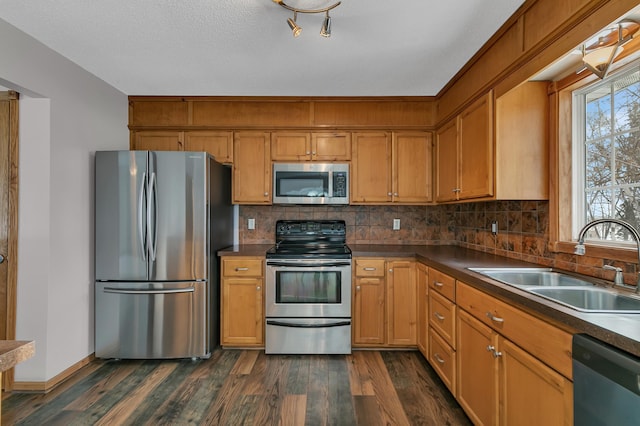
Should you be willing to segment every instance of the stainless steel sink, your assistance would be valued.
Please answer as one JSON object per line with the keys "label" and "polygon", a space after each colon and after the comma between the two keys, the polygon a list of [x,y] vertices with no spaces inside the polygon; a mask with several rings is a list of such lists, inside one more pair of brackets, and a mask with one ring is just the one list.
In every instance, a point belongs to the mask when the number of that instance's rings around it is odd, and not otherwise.
{"label": "stainless steel sink", "polygon": [[610,313],[631,313],[640,314],[640,298],[632,297],[620,294],[608,289],[594,287],[588,288],[548,287],[546,288],[532,288],[526,289],[530,292],[544,297],[565,305],[577,310],[587,312]]}
{"label": "stainless steel sink", "polygon": [[471,270],[507,284],[522,288],[531,287],[555,287],[578,286],[593,286],[593,283],[567,274],[555,271],[550,268],[468,268]]}

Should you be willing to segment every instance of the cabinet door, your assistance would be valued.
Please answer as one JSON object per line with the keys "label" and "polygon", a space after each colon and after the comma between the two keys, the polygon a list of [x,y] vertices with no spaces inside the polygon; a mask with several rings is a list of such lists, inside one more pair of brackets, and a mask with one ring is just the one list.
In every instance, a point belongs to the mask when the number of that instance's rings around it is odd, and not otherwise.
{"label": "cabinet door", "polygon": [[351,189],[350,198],[351,202],[363,204],[370,203],[376,204],[392,202],[391,181],[391,139],[389,133],[384,132],[354,133],[352,137],[352,146]]}
{"label": "cabinet door", "polygon": [[458,158],[457,121],[455,118],[437,130],[435,144],[435,165],[436,169],[435,186],[435,195],[436,201],[443,202],[456,200],[459,192],[458,179]]}
{"label": "cabinet door", "polygon": [[428,268],[424,265],[418,262],[416,266],[417,300],[417,345],[421,353],[426,357],[428,357]]}
{"label": "cabinet door", "polygon": [[499,341],[500,385],[500,404],[499,421],[501,425],[521,425],[525,426],[550,425],[573,425],[573,387],[570,381],[541,362],[508,340],[500,337]]}
{"label": "cabinet door", "polygon": [[315,132],[311,134],[312,159],[318,161],[349,161],[351,158],[351,134],[347,132]]}
{"label": "cabinet door", "polygon": [[163,151],[179,151],[183,150],[183,132],[177,131],[137,131],[133,133],[132,148],[134,150]]}
{"label": "cabinet door", "polygon": [[457,400],[475,425],[497,425],[498,405],[498,363],[493,351],[498,347],[498,334],[463,310],[458,309],[457,321]]}
{"label": "cabinet door", "polygon": [[311,159],[311,138],[309,132],[277,132],[272,134],[271,149],[271,158],[275,161],[303,161]]}
{"label": "cabinet door", "polygon": [[207,152],[213,156],[217,162],[231,164],[233,159],[233,132],[229,131],[188,131],[184,133],[184,151],[190,151]]}
{"label": "cabinet door", "polygon": [[430,132],[399,132],[393,134],[392,147],[393,169],[393,201],[401,203],[426,203],[431,201],[432,159],[431,155],[432,147],[432,137]]}
{"label": "cabinet door", "polygon": [[[459,199],[477,198],[491,196],[493,195],[494,162],[493,113],[493,91],[489,93],[464,110],[460,115],[459,122],[459,180]],[[511,159],[517,162],[518,159]]]}
{"label": "cabinet door", "polygon": [[260,346],[264,344],[263,335],[264,322],[263,315],[263,279],[259,277],[245,277],[241,278],[231,277],[225,277],[222,281],[222,302],[221,311],[222,345],[241,345]]}
{"label": "cabinet door", "polygon": [[355,280],[353,300],[353,343],[356,345],[383,345],[385,341],[384,329],[385,299],[385,283],[384,278],[376,277],[357,277]]}
{"label": "cabinet door", "polygon": [[266,132],[239,132],[234,135],[233,187],[233,204],[271,204],[271,180],[272,176],[270,146],[270,134]]}
{"label": "cabinet door", "polygon": [[407,261],[392,261],[387,263],[387,340],[389,345],[410,346],[416,346],[417,289],[415,277],[415,262]]}

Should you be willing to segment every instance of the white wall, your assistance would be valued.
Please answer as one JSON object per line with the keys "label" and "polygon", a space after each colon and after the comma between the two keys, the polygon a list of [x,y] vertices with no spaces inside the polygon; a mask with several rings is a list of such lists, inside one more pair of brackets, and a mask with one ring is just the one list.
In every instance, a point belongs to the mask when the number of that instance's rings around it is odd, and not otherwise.
{"label": "white wall", "polygon": [[95,150],[128,149],[127,115],[128,111],[127,96],[0,19],[0,84],[21,93],[20,114],[19,209],[17,339],[36,340],[36,357],[16,367],[16,381],[44,382],[94,352],[93,317],[93,155]]}

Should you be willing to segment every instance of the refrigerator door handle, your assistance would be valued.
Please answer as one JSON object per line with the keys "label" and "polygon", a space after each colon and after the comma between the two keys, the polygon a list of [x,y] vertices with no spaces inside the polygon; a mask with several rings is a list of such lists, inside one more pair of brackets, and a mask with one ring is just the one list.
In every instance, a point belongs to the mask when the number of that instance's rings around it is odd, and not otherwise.
{"label": "refrigerator door handle", "polygon": [[[151,200],[153,200],[153,232],[154,231],[150,238],[151,242],[151,261],[156,261],[157,245],[158,223],[158,211],[157,188],[157,182],[156,173],[152,171],[151,176],[151,181],[150,185],[151,189],[151,195],[149,198],[149,206],[151,206]],[[152,217],[151,213],[149,211],[148,215],[149,219]],[[151,226],[149,221],[149,229],[151,232]]]}
{"label": "refrigerator door handle", "polygon": [[144,262],[147,260],[147,252],[145,242],[145,229],[144,225],[143,212],[144,202],[146,191],[146,172],[143,172],[142,178],[139,190],[138,205],[138,229],[141,251]]}
{"label": "refrigerator door handle", "polygon": [[167,294],[188,293],[192,293],[196,291],[194,287],[175,289],[144,290],[124,289],[113,288],[109,287],[105,287],[103,291],[106,293],[125,294],[136,294],[140,295],[153,294]]}

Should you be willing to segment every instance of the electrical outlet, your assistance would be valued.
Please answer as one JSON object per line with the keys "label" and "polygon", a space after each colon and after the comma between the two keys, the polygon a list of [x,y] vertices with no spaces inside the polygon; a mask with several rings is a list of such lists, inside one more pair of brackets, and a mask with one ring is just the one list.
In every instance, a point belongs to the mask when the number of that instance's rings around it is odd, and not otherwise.
{"label": "electrical outlet", "polygon": [[248,219],[248,223],[247,225],[249,230],[255,230],[255,220],[254,218],[250,218]]}
{"label": "electrical outlet", "polygon": [[497,221],[493,221],[491,224],[491,233],[494,235],[496,235],[498,231],[498,225]]}
{"label": "electrical outlet", "polygon": [[400,230],[400,219],[393,219],[393,230]]}

